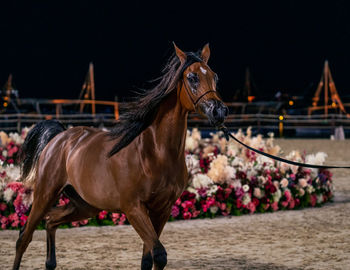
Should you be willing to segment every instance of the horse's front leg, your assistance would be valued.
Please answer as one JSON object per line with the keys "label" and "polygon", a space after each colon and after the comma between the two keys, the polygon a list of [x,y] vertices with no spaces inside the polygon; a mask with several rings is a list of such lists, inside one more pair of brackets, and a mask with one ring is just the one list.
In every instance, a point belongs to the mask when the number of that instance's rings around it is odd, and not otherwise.
{"label": "horse's front leg", "polygon": [[167,263],[167,254],[163,246],[160,242],[157,234],[154,228],[146,208],[142,203],[138,203],[138,204],[131,207],[124,211],[130,223],[142,239],[144,243],[144,248],[141,266],[141,270],[151,270],[153,265],[153,260],[158,270],[159,269],[163,269]]}

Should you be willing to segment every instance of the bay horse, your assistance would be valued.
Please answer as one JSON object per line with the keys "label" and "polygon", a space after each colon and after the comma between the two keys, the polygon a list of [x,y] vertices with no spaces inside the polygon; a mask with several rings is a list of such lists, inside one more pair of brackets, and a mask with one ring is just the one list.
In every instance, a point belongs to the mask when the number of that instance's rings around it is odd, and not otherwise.
{"label": "bay horse", "polygon": [[[146,91],[136,100],[126,105],[114,128],[108,131],[87,127],[75,127],[66,130],[58,121],[50,120],[38,123],[29,133],[24,142],[22,152],[22,180],[33,188],[33,204],[26,224],[22,229],[16,244],[16,252],[13,269],[19,269],[22,256],[32,239],[33,232],[42,219],[46,219],[47,243],[46,269],[56,269],[55,234],[57,227],[61,224],[95,216],[101,209],[113,212],[124,212],[129,222],[143,240],[143,253],[141,263],[141,270],[156,269],[163,269],[167,263],[167,252],[158,239],[170,215],[172,206],[188,184],[188,175],[186,166],[184,149],[187,127],[187,117],[189,112],[197,112],[205,115],[213,126],[221,126],[229,111],[220,98],[216,90],[217,76],[207,64],[210,54],[208,43],[198,53],[181,51],[174,43],[175,52],[166,65],[157,85],[152,89]],[[57,207],[53,206],[63,192],[71,201],[66,205]]]}

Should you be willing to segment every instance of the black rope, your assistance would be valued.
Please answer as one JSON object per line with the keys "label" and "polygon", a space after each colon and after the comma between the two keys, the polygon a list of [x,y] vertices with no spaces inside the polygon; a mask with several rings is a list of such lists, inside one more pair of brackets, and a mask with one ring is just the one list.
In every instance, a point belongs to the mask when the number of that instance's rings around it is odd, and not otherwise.
{"label": "black rope", "polygon": [[249,146],[240,141],[231,134],[225,126],[221,126],[219,130],[223,131],[225,137],[228,142],[230,137],[240,144],[249,149],[257,153],[265,156],[275,160],[294,165],[304,167],[322,169],[326,169],[339,168],[350,169],[350,166],[343,166],[323,165],[318,165],[302,163],[292,161],[279,157],[266,153],[256,149]]}

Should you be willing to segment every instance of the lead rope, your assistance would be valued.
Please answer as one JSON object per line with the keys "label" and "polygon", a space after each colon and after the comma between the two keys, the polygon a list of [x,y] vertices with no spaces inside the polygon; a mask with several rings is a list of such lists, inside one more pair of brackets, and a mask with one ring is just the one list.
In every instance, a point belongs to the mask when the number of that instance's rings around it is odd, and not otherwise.
{"label": "lead rope", "polygon": [[276,160],[286,163],[298,166],[312,168],[323,169],[342,168],[346,169],[350,169],[350,166],[343,166],[323,165],[317,165],[313,164],[301,163],[289,160],[279,157],[263,152],[247,145],[242,142],[232,135],[224,125],[218,128],[223,132],[226,139],[228,142],[230,137],[240,144],[252,151],[270,158]]}

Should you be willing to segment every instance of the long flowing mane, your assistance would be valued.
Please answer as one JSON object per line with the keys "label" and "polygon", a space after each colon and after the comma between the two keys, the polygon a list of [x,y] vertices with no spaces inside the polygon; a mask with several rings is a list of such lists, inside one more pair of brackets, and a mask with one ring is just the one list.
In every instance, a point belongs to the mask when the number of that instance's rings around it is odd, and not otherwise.
{"label": "long flowing mane", "polygon": [[109,154],[110,157],[132,142],[137,136],[151,124],[156,114],[158,108],[163,99],[169,95],[176,87],[178,82],[181,78],[182,73],[187,67],[195,62],[201,62],[202,60],[199,53],[188,52],[190,53],[186,53],[187,59],[185,63],[181,64],[179,59],[175,54],[169,59],[162,71],[162,75],[156,81],[160,82],[153,88],[149,90],[143,90],[135,101],[127,103],[121,104],[120,109],[122,112],[117,123],[108,134],[113,139],[119,138],[118,142],[113,147]]}

